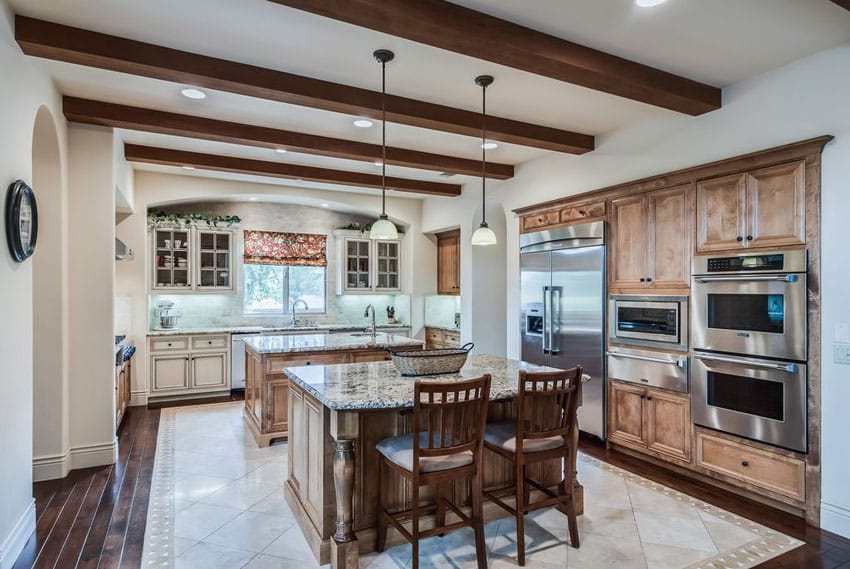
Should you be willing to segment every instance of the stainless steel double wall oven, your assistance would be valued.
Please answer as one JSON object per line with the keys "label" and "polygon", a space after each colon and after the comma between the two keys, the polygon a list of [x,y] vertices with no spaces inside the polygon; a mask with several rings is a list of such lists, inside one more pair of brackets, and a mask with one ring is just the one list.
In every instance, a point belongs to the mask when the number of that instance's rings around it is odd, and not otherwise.
{"label": "stainless steel double wall oven", "polygon": [[804,250],[748,253],[731,256],[698,256],[693,258],[691,334],[693,351],[692,384],[692,413],[694,423],[782,447],[803,452],[807,451],[807,258]]}

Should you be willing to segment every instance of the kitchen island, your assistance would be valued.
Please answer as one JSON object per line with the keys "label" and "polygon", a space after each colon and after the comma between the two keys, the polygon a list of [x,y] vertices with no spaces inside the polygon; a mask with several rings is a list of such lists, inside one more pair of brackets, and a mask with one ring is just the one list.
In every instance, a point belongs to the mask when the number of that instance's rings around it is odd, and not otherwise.
{"label": "kitchen island", "polygon": [[[289,380],[289,473],[285,488],[285,496],[317,560],[322,564],[331,562],[335,568],[356,569],[359,554],[375,550],[379,455],[374,447],[383,438],[411,432],[415,378],[402,376],[391,362],[381,362],[293,367],[284,369]],[[488,422],[514,418],[519,370],[552,372],[551,368],[488,355],[471,356],[459,373],[421,378],[430,381],[456,381],[489,373],[492,377]],[[484,486],[488,489],[499,489],[513,485],[513,471],[508,462],[485,449]],[[559,461],[529,467],[529,475],[548,486],[561,480],[562,467]],[[386,480],[391,510],[409,508],[409,492],[400,479]],[[468,492],[466,485],[455,485],[451,490],[454,503],[466,504]],[[485,519],[495,519],[509,514],[492,504],[485,504]],[[575,481],[577,511],[583,510],[583,492]],[[388,543],[402,542],[397,534],[389,532]],[[430,500],[429,489],[423,488],[423,500]],[[575,480],[575,465],[568,465],[569,470]]]}
{"label": "kitchen island", "polygon": [[382,333],[340,333],[332,334],[269,335],[250,337],[243,340],[246,349],[245,398],[244,419],[258,446],[268,446],[272,440],[288,437],[288,378],[283,371],[285,367],[381,361],[390,359],[386,348],[400,348],[421,349],[425,342],[398,335]]}

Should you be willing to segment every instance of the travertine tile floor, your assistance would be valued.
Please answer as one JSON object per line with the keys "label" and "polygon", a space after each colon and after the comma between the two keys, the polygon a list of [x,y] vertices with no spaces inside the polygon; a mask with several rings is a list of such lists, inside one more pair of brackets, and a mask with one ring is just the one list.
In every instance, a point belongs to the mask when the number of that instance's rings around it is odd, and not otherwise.
{"label": "travertine tile floor", "polygon": [[[317,566],[283,496],[282,487],[287,465],[286,444],[259,449],[243,426],[241,402],[162,410],[156,469],[151,494],[143,567],[210,569],[289,569]],[[565,517],[554,509],[532,513],[526,521],[527,567],[546,569],[643,569],[748,568],[803,544],[794,539],[624,471],[582,455],[578,474],[585,487],[585,515],[580,518],[581,549],[570,548]],[[422,544],[421,567],[456,568],[476,567],[471,530],[461,530],[445,537],[426,540]],[[486,525],[490,568],[516,567],[515,521],[505,518]],[[402,569],[410,564],[410,546],[403,545],[362,558],[361,567]]]}

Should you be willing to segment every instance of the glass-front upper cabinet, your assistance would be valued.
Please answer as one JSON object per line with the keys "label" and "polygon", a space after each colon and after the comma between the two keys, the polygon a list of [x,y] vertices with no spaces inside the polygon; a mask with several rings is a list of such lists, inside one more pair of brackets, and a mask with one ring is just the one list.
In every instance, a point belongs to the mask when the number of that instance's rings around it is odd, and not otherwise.
{"label": "glass-front upper cabinet", "polygon": [[192,254],[191,233],[190,229],[153,229],[153,285],[154,289],[184,290],[192,288],[191,272]]}
{"label": "glass-front upper cabinet", "polygon": [[355,293],[396,292],[401,291],[401,240],[372,240],[363,232],[347,230],[335,230],[338,268],[337,273],[337,294]]}
{"label": "glass-front upper cabinet", "polygon": [[196,286],[200,289],[232,289],[232,259],[231,250],[232,234],[227,231],[214,231],[197,229],[197,247],[198,251],[197,276]]}
{"label": "glass-front upper cabinet", "polygon": [[151,290],[184,291],[233,289],[233,232],[216,229],[203,229],[185,226],[159,226],[153,228],[150,232],[152,273]]}
{"label": "glass-front upper cabinet", "polygon": [[375,241],[376,255],[376,281],[375,286],[376,290],[387,291],[396,291],[400,289],[400,257],[399,253],[400,247],[400,241]]}

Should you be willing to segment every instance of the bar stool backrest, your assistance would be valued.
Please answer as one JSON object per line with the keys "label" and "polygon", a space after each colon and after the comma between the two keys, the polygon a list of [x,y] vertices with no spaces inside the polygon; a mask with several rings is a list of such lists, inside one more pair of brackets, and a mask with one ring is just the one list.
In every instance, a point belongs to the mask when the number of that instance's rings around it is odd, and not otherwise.
{"label": "bar stool backrest", "polygon": [[577,426],[577,409],[581,392],[581,379],[583,370],[580,365],[569,370],[550,372],[528,372],[521,370],[519,374],[519,392],[516,418],[518,435],[516,442],[517,452],[521,453],[524,440],[540,439],[561,436],[568,442]]}
{"label": "bar stool backrest", "polygon": [[491,377],[488,373],[479,378],[454,382],[416,381],[414,395],[413,433],[428,433],[425,437],[414,436],[414,467],[418,466],[420,457],[436,457],[452,455],[469,451],[473,452],[473,464],[478,464],[483,444],[483,437],[489,400]]}

